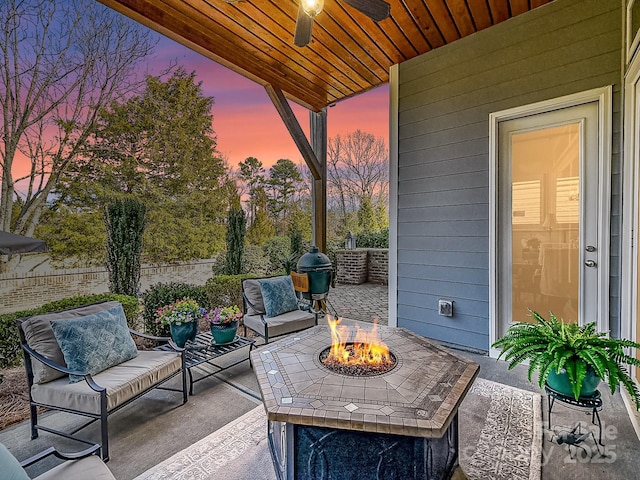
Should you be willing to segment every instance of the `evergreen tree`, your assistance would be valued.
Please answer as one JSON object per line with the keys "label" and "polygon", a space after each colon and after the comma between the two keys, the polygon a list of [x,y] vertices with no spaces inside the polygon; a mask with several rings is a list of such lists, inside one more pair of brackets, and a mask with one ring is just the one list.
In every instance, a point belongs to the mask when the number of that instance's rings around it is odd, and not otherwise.
{"label": "evergreen tree", "polygon": [[[188,74],[182,69],[178,69],[166,80],[148,75],[144,92],[120,102],[114,102],[101,112],[99,126],[89,158],[73,167],[63,178],[56,193],[58,199],[47,219],[53,227],[63,214],[84,213],[83,222],[99,222],[101,206],[127,194],[147,204],[147,228],[145,232],[145,259],[154,262],[181,261],[197,258],[210,258],[223,249],[228,197],[235,192],[235,186],[228,177],[227,167],[217,152],[211,112],[213,98],[204,96],[199,83],[195,82],[195,73]],[[76,244],[66,243],[62,234],[59,243],[56,236],[51,246],[58,255],[76,254],[84,248],[82,239],[68,235]],[[104,255],[103,251],[86,250],[82,257],[99,257]]]}
{"label": "evergreen tree", "polygon": [[249,203],[248,201],[249,215],[248,222],[250,225],[255,221],[257,209],[257,195],[259,194],[258,190],[263,188],[265,180],[264,176],[265,170],[262,163],[256,157],[249,157],[238,164],[240,170],[239,175],[242,180],[248,187]]}
{"label": "evergreen tree", "polygon": [[123,200],[117,200],[104,208],[104,219],[107,232],[106,257],[106,266],[109,276],[109,288],[112,293],[134,296],[139,294],[140,262],[145,224],[145,205],[138,201],[130,198]]}
{"label": "evergreen tree", "polygon": [[378,224],[373,206],[369,197],[363,197],[360,202],[360,207],[358,211],[358,225],[361,232],[375,232],[379,230]]}
{"label": "evergreen tree", "polygon": [[228,217],[228,222],[226,238],[227,248],[225,262],[225,273],[228,275],[235,275],[243,273],[244,240],[246,228],[246,221],[244,209],[237,207],[233,207],[229,210]]}
{"label": "evergreen tree", "polygon": [[267,182],[270,190],[269,209],[272,218],[276,228],[276,234],[282,236],[286,234],[286,226],[292,207],[292,201],[294,198],[297,190],[301,189],[302,177],[295,163],[287,159],[279,159],[269,170],[269,178]]}
{"label": "evergreen tree", "polygon": [[247,240],[249,244],[254,245],[262,246],[265,241],[275,235],[275,230],[267,212],[267,197],[263,187],[261,187],[256,190],[256,208],[254,221],[252,222],[247,231]]}

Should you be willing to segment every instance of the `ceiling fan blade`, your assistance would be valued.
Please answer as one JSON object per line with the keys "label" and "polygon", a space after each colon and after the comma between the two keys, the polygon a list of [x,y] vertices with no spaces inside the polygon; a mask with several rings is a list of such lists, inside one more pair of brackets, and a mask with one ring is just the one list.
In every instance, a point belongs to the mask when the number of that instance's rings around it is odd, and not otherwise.
{"label": "ceiling fan blade", "polygon": [[311,40],[312,36],[313,18],[304,12],[301,2],[300,4],[296,23],[296,27],[294,37],[294,42],[296,46],[301,47],[306,46]]}
{"label": "ceiling fan blade", "polygon": [[390,4],[382,0],[340,0],[343,2],[358,10],[372,19],[377,22],[385,19],[390,16]]}

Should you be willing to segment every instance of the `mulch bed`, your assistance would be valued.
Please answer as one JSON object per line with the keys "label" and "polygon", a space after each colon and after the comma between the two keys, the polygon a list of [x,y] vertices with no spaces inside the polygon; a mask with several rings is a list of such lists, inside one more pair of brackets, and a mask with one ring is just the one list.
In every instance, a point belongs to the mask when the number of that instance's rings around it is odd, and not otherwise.
{"label": "mulch bed", "polygon": [[23,366],[0,370],[3,380],[0,384],[0,430],[25,419],[29,419],[29,405],[27,389],[27,383],[25,370]]}

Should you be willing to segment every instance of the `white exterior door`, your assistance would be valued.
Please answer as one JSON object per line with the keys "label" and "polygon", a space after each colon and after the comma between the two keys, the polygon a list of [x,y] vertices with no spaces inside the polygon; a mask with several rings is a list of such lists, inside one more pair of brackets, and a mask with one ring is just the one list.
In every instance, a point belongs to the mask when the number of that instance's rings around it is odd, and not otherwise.
{"label": "white exterior door", "polygon": [[[524,111],[495,122],[495,142],[493,204],[495,215],[492,228],[493,262],[492,290],[494,302],[491,309],[493,328],[492,342],[501,337],[512,323],[531,321],[530,309],[546,317],[552,312],[564,321],[585,323],[597,320],[602,329],[608,324],[604,306],[608,304],[608,189],[605,181],[601,143],[603,130],[600,99],[596,97],[593,101],[561,104],[560,108],[548,105],[533,112]],[[605,200],[607,209],[600,204]]]}

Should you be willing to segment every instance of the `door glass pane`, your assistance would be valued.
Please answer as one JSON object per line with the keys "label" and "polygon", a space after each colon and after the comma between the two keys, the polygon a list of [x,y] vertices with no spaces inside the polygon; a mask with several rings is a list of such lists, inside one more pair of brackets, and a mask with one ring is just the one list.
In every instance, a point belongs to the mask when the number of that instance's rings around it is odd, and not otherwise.
{"label": "door glass pane", "polygon": [[547,318],[549,310],[566,321],[576,322],[579,317],[578,306],[579,278],[578,251],[580,200],[580,123],[566,125],[513,134],[511,138],[512,272],[512,321],[530,321],[529,309],[537,311]]}

